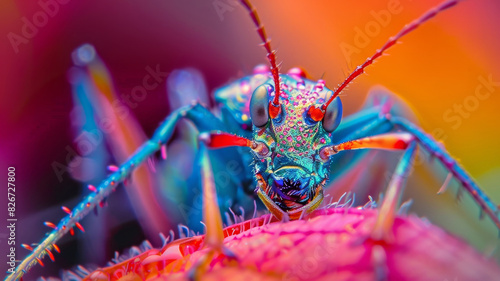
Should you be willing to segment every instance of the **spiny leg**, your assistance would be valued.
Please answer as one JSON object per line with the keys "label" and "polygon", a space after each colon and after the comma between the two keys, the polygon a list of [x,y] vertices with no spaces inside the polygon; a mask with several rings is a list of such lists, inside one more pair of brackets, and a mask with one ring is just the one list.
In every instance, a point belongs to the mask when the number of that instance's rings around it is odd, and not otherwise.
{"label": "spiny leg", "polygon": [[339,152],[345,150],[370,149],[399,150],[406,150],[398,164],[390,182],[383,200],[375,226],[372,235],[375,240],[390,240],[390,233],[403,191],[404,185],[414,159],[417,145],[415,137],[409,133],[388,133],[350,141],[335,145],[325,147],[320,150],[320,157],[325,160]]}
{"label": "spiny leg", "polygon": [[235,258],[235,255],[231,253],[228,249],[224,248],[223,243],[224,238],[222,220],[218,204],[216,191],[212,168],[205,144],[200,141],[200,165],[202,177],[203,205],[203,219],[206,226],[206,232],[204,240],[204,247],[209,249],[208,253],[201,257],[199,261],[189,269],[188,273],[190,280],[200,280],[203,274],[216,254],[223,254],[227,257],[231,258]]}
{"label": "spiny leg", "polygon": [[400,116],[412,120],[416,119],[414,115],[411,111],[411,107],[402,98],[386,89],[380,87],[376,87],[371,89],[364,102],[363,108],[351,115],[344,117],[338,128],[332,134],[331,138],[334,143],[338,143],[389,132],[395,127],[390,120],[390,116]]}
{"label": "spiny leg", "polygon": [[382,241],[389,244],[393,239],[393,235],[392,231],[394,222],[403,192],[406,180],[409,175],[416,152],[417,146],[417,141],[415,135],[408,133],[388,133],[351,141],[323,148],[320,152],[320,156],[324,159],[329,157],[343,150],[362,149],[386,149],[390,150],[405,149],[405,152],[399,161],[397,166],[386,191],[384,198],[379,210],[376,221],[369,238],[377,243],[373,246],[371,260],[375,270],[375,280],[387,280],[386,253],[383,245],[378,243]]}
{"label": "spiny leg", "polygon": [[[409,176],[415,156],[417,147],[417,142],[412,140],[407,147],[403,155],[400,159],[386,191],[382,203],[379,208],[379,212],[374,226],[371,232],[371,239],[375,241],[382,241],[390,243],[394,239],[393,228],[395,217],[399,208],[407,177]],[[386,252],[383,245],[373,245],[371,261],[375,269],[375,276],[376,280],[387,280]]]}
{"label": "spiny leg", "polygon": [[203,201],[203,218],[206,226],[205,247],[209,247],[216,250],[220,250],[222,248],[222,244],[224,237],[223,233],[222,220],[217,200],[215,185],[211,164],[204,144],[200,144],[202,179]]}
{"label": "spiny leg", "polygon": [[[348,191],[354,191],[363,198],[370,194],[376,194],[382,186],[382,177],[378,176],[379,173],[369,174],[365,174],[365,167],[368,159],[375,157],[380,152],[363,150],[354,152],[343,153],[342,157],[333,157],[330,161],[330,169],[329,182],[325,190],[326,194],[334,197]],[[365,109],[361,110],[354,114],[343,118],[338,128],[333,132],[331,137],[332,143],[337,143],[347,141],[390,131],[393,126],[384,118],[380,118],[384,111],[385,103],[378,104],[365,104]],[[389,164],[389,158],[383,157],[378,157],[383,163],[377,168],[382,169],[385,164]],[[355,175],[363,175],[362,177]],[[379,184],[373,184],[374,182]]]}
{"label": "spiny leg", "polygon": [[50,224],[53,229],[46,238],[33,249],[28,246],[24,247],[32,251],[27,257],[22,260],[18,265],[13,273],[7,276],[6,280],[16,280],[21,278],[31,267],[40,262],[45,255],[49,255],[51,249],[58,249],[56,244],[67,232],[73,232],[73,227],[76,227],[83,231],[83,227],[79,222],[90,212],[105,201],[119,184],[130,177],[135,168],[139,166],[163,147],[171,137],[178,121],[182,118],[186,118],[192,121],[200,131],[221,128],[220,121],[205,108],[198,104],[194,104],[180,108],[172,112],[170,116],[165,119],[156,130],[151,139],[146,142],[141,146],[119,167],[96,187],[91,188],[96,191],[89,195],[80,203],[74,208],[56,225]]}
{"label": "spiny leg", "polygon": [[[371,109],[362,110],[354,116],[365,116],[362,123],[362,127],[358,129],[354,127],[357,123],[355,118],[351,118],[353,121],[343,127],[344,134],[333,134],[332,138],[334,138],[338,141],[344,141],[350,139],[356,139],[391,131],[399,129],[409,133],[414,136],[417,142],[428,152],[437,158],[453,177],[457,179],[480,207],[482,211],[487,214],[500,231],[500,220],[498,216],[500,212],[498,208],[479,187],[472,178],[457,162],[446,150],[440,143],[417,126],[409,121],[405,118],[398,116],[393,116],[394,111],[390,108],[381,106],[386,109],[379,114],[375,114]],[[373,118],[370,123],[365,119]]]}
{"label": "spiny leg", "polygon": [[442,145],[431,136],[415,125],[403,118],[399,117],[390,117],[389,121],[401,129],[413,135],[422,147],[439,160],[444,166],[448,172],[452,174],[472,197],[480,207],[482,211],[486,213],[494,223],[500,231],[500,220],[498,216],[500,211],[497,205],[493,203],[474,181],[473,179],[457,162],[446,150]]}
{"label": "spiny leg", "polygon": [[[499,208],[484,194],[472,178],[449,154],[446,150],[439,146],[438,142],[414,125],[403,118],[389,118],[391,124],[396,125],[402,129],[411,133],[416,137],[418,142],[428,151],[439,159],[440,161],[453,176],[459,180],[467,191],[479,205],[482,211],[486,213],[492,220],[498,229],[500,230]],[[312,118],[316,120],[321,119],[324,114],[324,110],[328,107],[329,103],[333,101],[344,88],[352,82],[355,78],[364,73],[364,69],[370,65],[388,49],[395,44],[398,40],[441,12],[454,6],[460,2],[459,0],[448,0],[428,11],[419,18],[404,27],[396,36],[392,37],[378,50],[361,65],[354,70],[335,91],[328,101],[319,108],[311,107],[309,111],[310,116],[319,116],[320,118]]]}
{"label": "spiny leg", "polygon": [[372,238],[375,240],[381,240],[390,241],[392,238],[391,230],[394,222],[394,219],[400,204],[407,177],[408,177],[416,152],[416,141],[412,141],[408,146],[405,152],[401,158],[397,166],[385,193],[383,201],[380,207],[376,223],[372,232]]}

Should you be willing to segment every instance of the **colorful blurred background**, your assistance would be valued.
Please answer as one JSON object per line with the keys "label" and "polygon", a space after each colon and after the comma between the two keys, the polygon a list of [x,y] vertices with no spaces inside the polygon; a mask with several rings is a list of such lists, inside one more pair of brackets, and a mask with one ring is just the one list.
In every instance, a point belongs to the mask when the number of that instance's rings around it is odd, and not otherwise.
{"label": "colorful blurred background", "polygon": [[[47,220],[57,223],[63,214],[59,209],[62,204],[72,208],[87,191],[68,173],[58,175],[54,170],[54,162],[70,165],[70,151],[75,148],[75,127],[70,118],[73,107],[72,91],[67,74],[72,65],[71,55],[74,49],[85,43],[93,45],[111,73],[116,92],[127,95],[137,85],[141,85],[148,66],[169,73],[176,69],[190,67],[198,69],[204,78],[209,92],[232,80],[250,74],[255,64],[266,63],[265,55],[253,26],[245,11],[231,0],[187,1],[87,1],[67,0],[13,1],[7,0],[0,4],[0,81],[1,92],[0,115],[2,136],[0,150],[4,183],[9,165],[16,167],[16,188],[17,244],[38,242],[48,230],[42,223]],[[499,61],[500,38],[498,34],[500,3],[494,0],[464,1],[419,28],[391,50],[343,93],[344,116],[359,109],[370,88],[379,84],[399,95],[411,105],[425,130],[444,142],[446,147],[472,175],[495,202],[500,202],[500,145],[500,67]],[[349,71],[362,62],[406,24],[440,2],[435,0],[417,1],[406,0],[360,1],[257,1],[252,1],[257,8],[271,38],[283,71],[295,66],[303,67],[314,80],[324,77],[330,89],[343,80]],[[76,239],[67,237],[61,244],[62,254],[56,256],[56,264],[45,263],[48,268],[42,269],[38,266],[30,276],[57,274],[58,269],[71,267],[75,262],[103,264],[113,253],[149,237],[158,246],[159,238],[143,234],[125,194],[118,192],[115,199],[109,200],[116,213],[107,215],[108,226],[76,235],[87,241],[100,236],[107,238],[100,251],[85,251]],[[477,208],[454,203],[453,196],[434,196],[440,184],[421,172],[417,181],[408,189],[407,196],[416,200],[413,210],[459,235],[473,228],[472,235],[463,237],[482,250],[489,251],[496,246],[496,234],[489,220],[477,225]],[[130,111],[148,137],[170,110],[164,81]],[[5,266],[7,232],[3,229],[0,233],[0,265]],[[6,187],[0,199],[2,217],[7,216]],[[17,246],[17,258],[21,259],[27,252]],[[471,222],[457,228],[453,228],[458,221]],[[165,233],[176,225],[165,226]]]}

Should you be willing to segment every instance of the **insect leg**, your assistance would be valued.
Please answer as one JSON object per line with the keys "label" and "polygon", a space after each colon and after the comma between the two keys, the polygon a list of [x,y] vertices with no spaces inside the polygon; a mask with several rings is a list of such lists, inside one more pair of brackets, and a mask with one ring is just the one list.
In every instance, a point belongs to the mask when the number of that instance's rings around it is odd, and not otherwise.
{"label": "insect leg", "polygon": [[195,265],[189,269],[189,276],[191,280],[200,280],[203,273],[216,254],[221,253],[230,258],[234,258],[236,256],[223,247],[224,234],[223,233],[222,220],[219,209],[215,185],[212,167],[208,155],[205,144],[201,142],[200,145],[200,166],[202,173],[203,205],[203,219],[206,226],[206,234],[204,240],[204,247],[209,249],[208,253],[203,256]]}
{"label": "insect leg", "polygon": [[394,174],[390,182],[385,195],[384,200],[380,208],[376,223],[371,237],[376,240],[390,240],[390,233],[403,191],[404,185],[409,173],[416,151],[416,139],[411,133],[400,133],[389,133],[363,138],[325,147],[321,149],[319,154],[321,158],[325,160],[339,152],[345,150],[368,149],[405,150],[405,152],[399,161]]}
{"label": "insect leg", "polygon": [[385,116],[379,116],[381,108],[382,107],[378,106],[359,111],[358,113],[346,117],[342,121],[338,128],[333,132],[331,138],[334,143],[338,143],[363,137],[372,134],[387,132],[392,128],[391,124],[386,120]]}
{"label": "insect leg", "polygon": [[411,169],[411,166],[416,153],[416,141],[412,141],[408,146],[405,152],[399,162],[388,186],[381,206],[380,207],[376,223],[372,232],[372,238],[375,240],[391,240],[390,231],[392,228],[395,216],[399,207],[405,184],[407,178]]}
{"label": "insect leg", "polygon": [[[340,157],[332,157],[330,161],[330,182],[325,190],[326,193],[335,196],[356,189],[357,198],[366,198],[362,195],[376,194],[382,185],[373,184],[374,182],[383,180],[382,177],[378,177],[375,172],[372,176],[366,174],[366,160],[377,156],[378,151],[358,150],[345,153]],[[331,138],[333,143],[339,143],[381,133],[389,132],[393,126],[385,117],[380,115],[382,105],[369,107],[343,119],[340,125],[332,134]],[[392,160],[387,158],[383,158],[384,163],[378,166],[382,169],[384,164],[393,165],[393,162],[388,163],[387,160]],[[355,178],[356,183],[352,182]],[[356,175],[364,175],[361,177]]]}
{"label": "insect leg", "polygon": [[201,160],[200,164],[202,172],[203,200],[203,217],[206,228],[205,245],[214,249],[220,250],[222,247],[222,243],[224,238],[223,234],[222,221],[218,204],[212,168],[206,149],[205,145],[201,144],[200,146]]}
{"label": "insect leg", "polygon": [[457,162],[446,150],[442,145],[431,136],[427,134],[421,129],[404,118],[395,116],[389,119],[394,124],[401,129],[412,134],[423,148],[426,150],[439,160],[450,173],[457,179],[485,213],[489,216],[499,230],[500,230],[500,220],[498,216],[500,211],[497,205],[495,205],[479,187],[472,178]]}
{"label": "insect leg", "polygon": [[363,121],[367,124],[359,129],[352,128],[356,123],[353,117],[353,121],[343,127],[343,131],[348,133],[344,135],[337,135],[335,139],[343,141],[347,139],[356,139],[385,132],[392,131],[398,129],[405,131],[413,135],[418,143],[427,151],[437,158],[452,175],[454,178],[458,179],[467,192],[471,195],[475,202],[480,206],[481,210],[489,216],[499,230],[500,228],[500,220],[498,216],[500,212],[498,208],[479,187],[472,178],[441,145],[440,143],[417,126],[406,119],[402,117],[392,115],[392,109],[388,108],[384,114],[376,114],[370,109],[363,110],[354,116],[366,116],[365,119],[372,118],[371,122]]}
{"label": "insect leg", "polygon": [[217,129],[222,129],[223,125],[208,109],[199,104],[195,104],[179,108],[171,113],[171,115],[164,120],[156,130],[151,139],[147,141],[141,146],[119,167],[96,187],[96,192],[91,194],[86,197],[62,219],[55,227],[21,263],[20,262],[15,271],[6,278],[6,280],[15,280],[21,278],[28,270],[42,259],[47,254],[47,250],[51,250],[58,241],[67,233],[71,231],[76,226],[83,229],[79,222],[90,212],[102,202],[107,199],[120,183],[129,178],[133,171],[150,157],[160,150],[160,148],[168,142],[172,135],[178,121],[182,118],[186,118],[192,121],[199,130],[203,131]]}
{"label": "insect leg", "polygon": [[415,123],[416,118],[411,111],[411,106],[396,94],[380,86],[375,86],[368,94],[364,102],[362,109],[355,113],[344,118],[338,128],[333,132],[331,138],[334,143],[338,143],[386,132],[390,131],[394,127],[388,118],[390,116],[401,116]]}
{"label": "insect leg", "polygon": [[[416,141],[412,140],[407,147],[403,155],[400,159],[386,191],[383,201],[379,209],[376,222],[371,232],[371,238],[375,241],[382,241],[389,242],[394,239],[392,230],[395,218],[401,201],[407,177],[408,177],[416,154],[417,145]],[[372,252],[372,263],[375,269],[376,280],[387,280],[386,259],[385,248],[381,245],[374,245]]]}
{"label": "insect leg", "polygon": [[335,145],[325,146],[320,150],[319,155],[322,159],[327,160],[331,156],[341,151],[347,150],[368,149],[384,149],[388,150],[401,149],[406,149],[411,141],[415,138],[409,133],[400,133],[389,133],[372,136],[345,142]]}

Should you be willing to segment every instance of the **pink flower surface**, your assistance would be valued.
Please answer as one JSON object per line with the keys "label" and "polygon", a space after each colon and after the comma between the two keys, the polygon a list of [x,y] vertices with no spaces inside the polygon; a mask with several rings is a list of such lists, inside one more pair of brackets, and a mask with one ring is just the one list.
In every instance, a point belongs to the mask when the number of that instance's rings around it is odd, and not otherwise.
{"label": "pink flower surface", "polygon": [[[389,241],[374,241],[370,235],[378,213],[377,209],[332,208],[315,211],[307,219],[287,222],[279,222],[267,215],[228,227],[224,231],[224,246],[238,257],[233,259],[221,254],[216,254],[206,268],[198,267],[204,280],[451,280],[497,280],[500,270],[496,263],[488,259],[463,242],[430,223],[415,216],[398,216],[391,230]],[[101,268],[88,275],[87,280],[187,280],[194,264],[199,264],[200,258],[206,258],[210,250],[203,247],[204,236],[195,236],[174,241],[166,245],[161,250],[153,249],[125,261],[106,268]]]}

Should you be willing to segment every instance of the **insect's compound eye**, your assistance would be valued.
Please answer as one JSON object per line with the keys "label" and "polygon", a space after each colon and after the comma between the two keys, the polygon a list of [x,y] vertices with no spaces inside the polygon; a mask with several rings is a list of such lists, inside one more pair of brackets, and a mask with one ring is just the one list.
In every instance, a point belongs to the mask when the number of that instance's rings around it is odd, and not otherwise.
{"label": "insect's compound eye", "polygon": [[266,85],[262,85],[257,87],[253,93],[250,102],[250,110],[251,120],[253,124],[257,127],[262,127],[266,125],[269,120],[269,102],[268,89]]}
{"label": "insect's compound eye", "polygon": [[342,104],[340,100],[340,98],[335,98],[328,106],[325,112],[322,122],[323,127],[326,131],[330,133],[332,132],[337,128],[341,121],[342,115]]}

